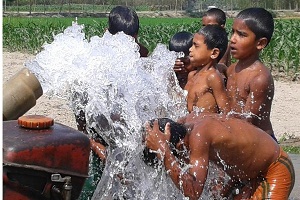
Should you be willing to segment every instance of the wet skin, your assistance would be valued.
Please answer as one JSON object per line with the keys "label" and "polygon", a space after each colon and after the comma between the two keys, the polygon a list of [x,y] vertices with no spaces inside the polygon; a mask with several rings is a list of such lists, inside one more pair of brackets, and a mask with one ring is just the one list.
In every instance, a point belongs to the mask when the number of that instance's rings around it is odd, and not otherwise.
{"label": "wet skin", "polygon": [[259,59],[259,53],[267,44],[267,39],[265,38],[256,39],[255,35],[248,27],[242,19],[235,19],[233,24],[230,42],[231,53],[234,58],[238,59],[238,61],[230,66],[227,71],[228,80],[227,83],[227,88],[232,110],[237,113],[236,117],[243,118],[239,113],[245,113],[247,114],[252,113],[252,115],[245,119],[265,131],[270,135],[274,135],[270,118],[271,107],[274,94],[274,82],[270,71]]}
{"label": "wet skin", "polygon": [[228,106],[228,100],[222,75],[219,72],[216,68],[217,62],[216,58],[219,56],[219,49],[216,48],[212,49],[208,49],[206,44],[204,42],[204,36],[196,33],[193,40],[193,44],[190,50],[190,60],[191,64],[196,70],[190,72],[188,77],[188,81],[184,89],[188,91],[187,99],[187,103],[188,111],[191,112],[194,106],[200,108],[205,112],[209,112],[216,113],[220,111],[223,112],[227,112],[229,107]]}
{"label": "wet skin", "polygon": [[147,123],[146,128],[147,131],[146,142],[147,147],[162,153],[157,153],[158,158],[162,160],[167,171],[176,186],[182,190],[183,194],[191,199],[198,199],[202,193],[208,172],[209,161],[213,162],[223,168],[232,177],[233,181],[239,181],[248,180],[260,176],[268,167],[271,163],[275,161],[279,154],[279,147],[277,143],[260,129],[242,120],[214,114],[199,115],[193,112],[186,117],[178,120],[189,128],[189,133],[177,144],[176,148],[180,150],[185,148],[189,153],[189,163],[190,168],[187,171],[183,172],[180,165],[171,152],[167,141],[170,141],[170,129],[169,124],[166,125],[164,133],[160,132],[157,121],[154,123],[153,130]]}

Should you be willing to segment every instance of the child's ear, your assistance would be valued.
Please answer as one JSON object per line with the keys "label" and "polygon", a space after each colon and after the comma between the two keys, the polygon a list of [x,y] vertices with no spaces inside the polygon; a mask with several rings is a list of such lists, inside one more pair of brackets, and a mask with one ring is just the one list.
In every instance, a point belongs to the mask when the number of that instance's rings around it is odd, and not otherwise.
{"label": "child's ear", "polygon": [[211,59],[217,59],[220,53],[220,50],[218,48],[214,48],[213,50],[212,48]]}
{"label": "child's ear", "polygon": [[263,37],[264,38],[260,38],[257,42],[257,49],[260,50],[261,50],[267,46],[268,42],[267,38]]}

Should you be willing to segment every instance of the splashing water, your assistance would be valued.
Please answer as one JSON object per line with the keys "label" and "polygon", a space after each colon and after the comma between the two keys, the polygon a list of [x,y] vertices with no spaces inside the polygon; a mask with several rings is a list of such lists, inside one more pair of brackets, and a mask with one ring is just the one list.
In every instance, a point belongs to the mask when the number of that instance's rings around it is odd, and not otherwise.
{"label": "splashing water", "polygon": [[[159,44],[148,58],[140,58],[139,47],[132,37],[120,32],[115,35],[105,32],[102,37],[94,36],[88,42],[83,31],[84,26],[74,22],[64,32],[54,36],[54,41],[50,44],[44,44],[43,49],[34,60],[26,62],[25,66],[35,74],[41,83],[45,95],[51,97],[55,96],[67,99],[75,114],[84,109],[88,127],[93,128],[109,145],[107,158],[101,179],[93,195],[93,199],[184,199],[184,197],[172,182],[170,178],[162,168],[155,169],[146,165],[141,158],[144,147],[142,142],[143,136],[141,129],[147,120],[160,117],[167,117],[175,120],[179,117],[187,114],[185,96],[177,81],[173,68],[174,62],[178,56],[175,52],[170,52],[165,45]],[[95,137],[94,133],[89,132],[90,137]]]}

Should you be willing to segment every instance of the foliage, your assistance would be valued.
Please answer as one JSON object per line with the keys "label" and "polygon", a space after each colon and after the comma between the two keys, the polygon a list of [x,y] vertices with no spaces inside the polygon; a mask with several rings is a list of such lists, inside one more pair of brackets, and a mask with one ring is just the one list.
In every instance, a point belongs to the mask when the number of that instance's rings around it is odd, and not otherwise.
{"label": "foliage", "polygon": [[296,154],[300,154],[300,146],[291,145],[285,144],[285,142],[291,140],[296,139],[295,135],[286,133],[285,132],[279,140],[279,142],[285,152],[286,151],[287,153]]}
{"label": "foliage", "polygon": [[280,143],[287,141],[291,139],[294,139],[295,137],[295,135],[291,134],[285,132],[281,137],[279,140],[279,144]]}
{"label": "foliage", "polygon": [[275,0],[254,0],[250,1],[242,0],[200,0],[202,1],[194,0],[126,0],[59,0],[3,0],[4,11],[39,11],[50,11],[59,12],[62,10],[69,10],[72,6],[71,10],[76,11],[80,11],[84,10],[90,12],[97,7],[97,11],[104,12],[102,11],[106,11],[101,8],[118,5],[125,5],[133,7],[137,10],[150,10],[154,11],[165,10],[185,10],[189,11],[200,10],[202,11],[207,9],[209,5],[210,6],[215,6],[224,10],[240,10],[249,7],[263,7],[267,9],[284,10],[299,10],[299,0],[287,0],[283,1]]}
{"label": "foliage", "polygon": [[285,152],[292,154],[300,154],[300,147],[298,146],[284,146],[282,147]]}
{"label": "foliage", "polygon": [[300,20],[290,19],[284,19],[280,20],[275,20],[275,29],[272,40],[262,53],[263,60],[266,64],[267,62],[272,69],[278,69],[279,72],[294,73],[299,72],[300,58],[299,59],[300,40],[299,36],[300,28]]}
{"label": "foliage", "polygon": [[[5,17],[3,19],[3,48],[9,51],[26,51],[32,53],[37,53],[45,42],[50,43],[53,41],[53,36],[61,32],[76,19],[70,18],[27,18]],[[299,74],[300,69],[299,68],[300,62],[299,58],[300,40],[299,34],[300,30],[300,19],[277,19],[275,22],[275,29],[271,43],[262,51],[262,61],[274,71],[287,73],[292,75]],[[156,47],[157,43],[167,44],[172,35],[179,31],[185,30],[193,33],[197,31],[201,26],[199,18],[140,18],[139,42],[145,45],[151,52]],[[88,39],[92,36],[97,35],[101,36],[107,27],[107,18],[79,18],[77,23],[85,25],[85,30],[86,38]],[[228,19],[227,22],[226,28],[229,33],[231,32],[232,19]]]}

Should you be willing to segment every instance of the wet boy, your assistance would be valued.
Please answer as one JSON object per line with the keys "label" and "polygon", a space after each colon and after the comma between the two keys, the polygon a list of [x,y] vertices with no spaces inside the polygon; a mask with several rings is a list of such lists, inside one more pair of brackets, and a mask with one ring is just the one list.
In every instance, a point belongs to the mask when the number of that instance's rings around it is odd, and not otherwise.
{"label": "wet boy", "polygon": [[140,48],[139,52],[141,57],[147,57],[147,56],[149,52],[147,48],[138,42],[139,21],[139,20],[138,16],[136,12],[130,8],[125,6],[117,6],[113,8],[109,14],[108,20],[108,26],[109,24],[108,30],[110,33],[114,35],[118,32],[122,31],[126,34],[131,36],[135,38],[136,43],[138,44]]}
{"label": "wet boy", "polygon": [[[291,160],[286,152],[270,137],[260,129],[247,122],[239,119],[217,114],[206,115],[208,114],[199,115],[195,113],[191,113],[177,123],[170,120],[160,119],[154,121],[152,128],[149,122],[146,125],[146,135],[145,139],[147,147],[155,152],[157,157],[161,162],[171,178],[173,182],[182,193],[191,200],[198,199],[202,194],[208,173],[209,163],[211,162],[217,165],[221,168],[231,177],[232,185],[225,189],[223,185],[219,185],[224,189],[220,194],[225,199],[288,199],[290,193],[294,186],[295,178],[294,168]],[[186,163],[189,167],[183,169],[180,161]],[[234,185],[240,185],[239,192],[231,193],[237,190]],[[224,199],[220,197],[213,199]],[[164,131],[160,130],[165,127]]]}
{"label": "wet boy", "polygon": [[181,71],[181,66],[179,71],[177,69],[175,64],[174,69],[176,76],[182,89],[184,89],[185,86],[187,82],[188,73],[193,70],[193,68],[190,64],[189,55],[189,50],[192,45],[193,41],[193,34],[189,32],[183,31],[182,32],[178,32],[172,36],[172,37],[169,42],[169,50],[172,51],[179,52],[183,52],[183,57],[179,58],[182,63],[183,61],[184,65],[184,66]]}
{"label": "wet boy", "polygon": [[[218,25],[225,29],[226,21],[226,16],[225,12],[218,8],[212,8],[207,11],[202,18],[202,26],[213,25]],[[227,67],[228,66],[231,64],[230,51],[229,45],[224,55],[219,62],[219,64],[217,67],[220,72],[226,77],[226,73]]]}
{"label": "wet boy", "polygon": [[260,52],[267,46],[271,39],[274,29],[274,23],[272,15],[269,12],[262,8],[249,8],[240,12],[234,20],[232,30],[232,35],[230,41],[231,54],[233,58],[237,59],[238,61],[230,66],[227,71],[228,78],[227,85],[228,94],[230,99],[232,113],[237,117],[242,118],[246,120],[265,131],[276,140],[270,119],[271,106],[274,94],[274,85],[273,78],[269,69],[263,64],[259,58]]}
{"label": "wet boy", "polygon": [[216,67],[220,59],[224,54],[226,50],[228,41],[226,31],[218,25],[208,25],[199,30],[199,32],[195,33],[193,40],[193,44],[190,50],[189,56],[191,64],[196,70],[190,72],[188,76],[188,81],[184,89],[187,90],[187,107],[189,112],[191,112],[195,109],[200,110],[202,112],[218,113],[221,112],[225,113],[229,110],[228,99],[225,89],[224,81],[220,73]]}
{"label": "wet boy", "polygon": [[[116,6],[110,11],[108,19],[108,30],[111,34],[115,34],[122,31],[126,34],[131,36],[135,38],[135,40],[140,47],[139,51],[141,57],[147,57],[148,53],[149,53],[148,49],[141,44],[137,41],[139,28],[139,20],[138,16],[136,12],[130,8],[125,6]],[[88,134],[86,125],[86,121],[84,108],[87,103],[88,97],[83,94],[82,101],[82,107],[75,111],[75,116],[78,130],[84,133]],[[107,145],[105,143],[101,138],[96,139],[98,140],[90,139],[92,149],[102,160],[106,160],[105,150]],[[94,133],[96,131],[89,129],[90,132]],[[99,134],[95,133],[97,136]]]}
{"label": "wet boy", "polygon": [[[207,25],[218,25],[225,29],[226,19],[226,14],[220,9],[216,8],[212,8],[206,12],[202,18],[202,25],[203,27]],[[230,54],[230,50],[229,46],[228,46],[225,53],[218,63],[217,68],[222,75],[226,85],[227,77],[227,73],[226,75],[227,67],[228,66],[229,66],[231,62]],[[185,66],[183,62],[179,59],[178,59],[175,61],[174,70],[176,73],[181,73],[181,71],[185,71]]]}

